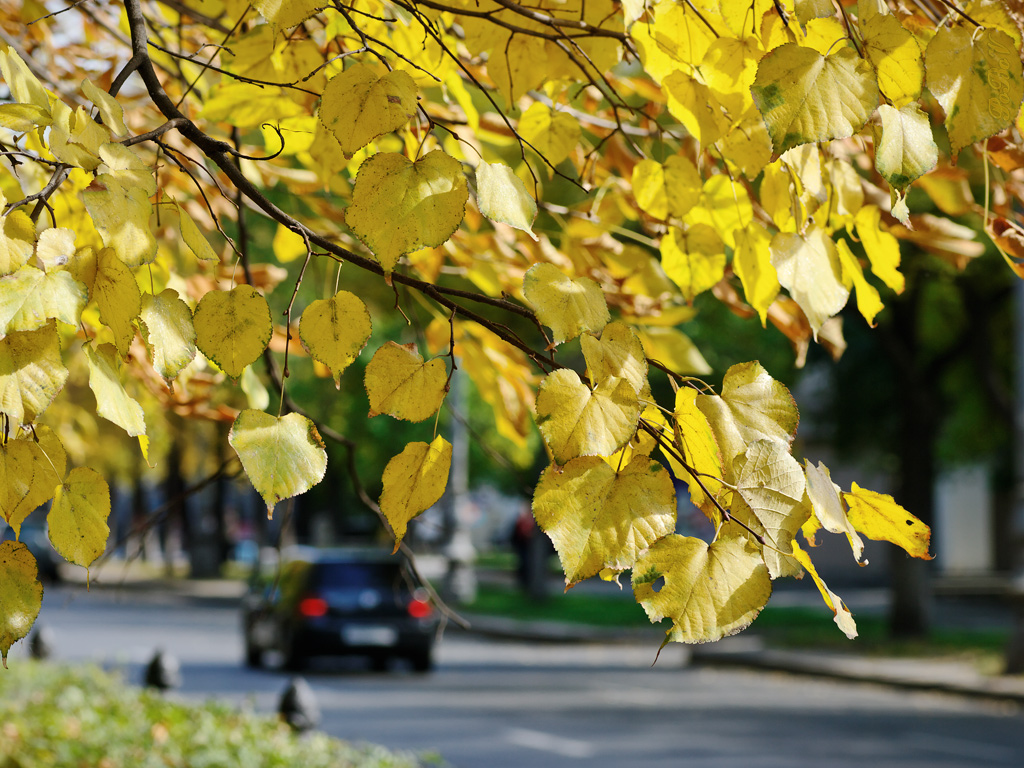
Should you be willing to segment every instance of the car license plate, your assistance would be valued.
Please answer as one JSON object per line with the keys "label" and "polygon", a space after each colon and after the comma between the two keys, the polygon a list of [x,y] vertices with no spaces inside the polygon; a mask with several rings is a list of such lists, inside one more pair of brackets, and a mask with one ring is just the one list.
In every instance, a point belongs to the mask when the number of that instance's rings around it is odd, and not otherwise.
{"label": "car license plate", "polygon": [[342,629],[341,633],[342,641],[349,645],[366,646],[392,646],[396,644],[398,639],[398,633],[394,628],[383,626],[350,626]]}

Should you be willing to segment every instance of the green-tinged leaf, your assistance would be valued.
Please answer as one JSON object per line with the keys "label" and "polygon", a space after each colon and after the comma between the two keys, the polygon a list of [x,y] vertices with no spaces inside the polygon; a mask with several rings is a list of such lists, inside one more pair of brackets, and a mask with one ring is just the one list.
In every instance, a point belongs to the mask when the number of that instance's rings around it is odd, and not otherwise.
{"label": "green-tinged leaf", "polygon": [[776,440],[788,446],[794,438],[799,420],[799,414],[791,394],[785,386],[772,378],[758,362],[736,364],[726,372],[720,396],[700,394],[695,402],[710,424],[720,450],[725,479],[734,485],[733,461],[745,452],[748,445],[760,439]]}
{"label": "green-tinged leaf", "polygon": [[380,76],[372,66],[365,64],[355,64],[331,79],[324,90],[319,112],[320,119],[328,130],[332,132],[346,155],[351,155],[379,136],[398,130],[414,116],[417,106],[417,87],[411,76],[404,70],[395,70]]}
{"label": "green-tinged leaf", "polygon": [[[805,476],[800,466],[790,454],[787,444],[773,440],[758,440],[750,444],[743,457],[737,457],[734,462],[737,492],[748,509],[734,509],[734,514],[740,519],[764,535],[765,540],[772,548],[765,548],[764,557],[772,578],[796,574],[799,570],[784,553],[788,553],[793,538],[809,516],[811,509],[802,503],[805,490]],[[744,519],[749,508],[753,521]]]}
{"label": "green-tinged leaf", "polygon": [[16,422],[31,423],[46,409],[63,387],[69,375],[61,359],[59,338],[55,323],[51,322],[41,328],[33,331],[11,333],[0,339],[0,409]]}
{"label": "green-tinged leaf", "polygon": [[447,369],[443,361],[438,358],[424,362],[414,344],[400,345],[394,342],[388,342],[379,348],[366,368],[364,381],[370,405],[370,416],[386,413],[396,418],[413,422],[423,421],[435,414],[445,398],[447,382]]}
{"label": "green-tinged leaf", "polygon": [[997,133],[1010,126],[1018,114],[1024,90],[1021,60],[1012,39],[1000,29],[965,27],[941,27],[929,43],[925,56],[928,89],[943,108],[954,162],[963,148]]}
{"label": "green-tinged leaf", "polygon": [[401,256],[425,246],[439,246],[448,240],[462,222],[468,197],[468,189],[460,162],[439,150],[434,150],[415,162],[411,162],[398,153],[378,153],[360,166],[352,196],[352,203],[346,211],[346,222],[352,230],[372,251],[387,274],[391,272]]}
{"label": "green-tinged leaf", "polygon": [[326,471],[327,455],[323,442],[315,426],[308,418],[296,413],[290,413],[280,417],[253,410],[244,410],[236,417],[229,434],[229,443],[236,452],[252,485],[265,501],[270,516],[277,502],[303,493],[321,481]]}
{"label": "green-tinged leaf", "polygon": [[878,171],[891,187],[902,192],[915,180],[934,168],[938,160],[938,151],[927,114],[923,113],[916,102],[897,109],[884,104],[879,107],[881,127],[876,143],[875,154],[875,164]]}
{"label": "green-tinged leaf", "polygon": [[840,311],[847,303],[850,292],[842,280],[842,269],[835,244],[825,229],[813,223],[803,236],[796,233],[779,232],[773,237],[770,245],[771,261],[776,270],[779,282],[804,312],[816,337],[818,331],[825,321]]}
{"label": "green-tinged leaf", "polygon": [[745,228],[734,231],[736,245],[732,261],[733,270],[740,279],[748,302],[757,312],[764,328],[766,326],[767,312],[779,292],[780,286],[776,270],[771,261],[770,247],[771,237],[766,228],[758,222],[753,222]]}
{"label": "green-tinged leaf", "polygon": [[761,60],[751,92],[755,103],[763,116],[776,154],[780,154],[792,147],[802,144],[852,136],[863,126],[877,106],[879,96],[874,73],[869,64],[859,57],[853,47],[838,47],[828,56],[794,43],[788,43],[773,50]]}
{"label": "green-tinged leaf", "polygon": [[0,616],[0,653],[5,669],[7,665],[7,654],[14,643],[27,636],[41,608],[43,589],[38,579],[38,568],[35,558],[24,543],[3,540],[0,544]]}
{"label": "green-tinged leaf", "polygon": [[12,101],[34,105],[48,112],[51,106],[51,100],[44,87],[25,62],[15,50],[5,45],[5,50],[0,52],[0,71],[12,97]]}
{"label": "green-tinged leaf", "polygon": [[532,231],[532,226],[537,214],[537,204],[524,183],[511,168],[503,163],[493,163],[480,162],[476,169],[476,191],[478,208],[482,214],[493,221],[503,223],[527,233],[536,241],[536,237]]}
{"label": "green-tinged leaf", "polygon": [[12,274],[0,278],[0,333],[35,330],[45,325],[51,318],[76,326],[87,301],[87,292],[85,286],[75,280],[69,272],[61,270],[48,273],[31,265],[25,265]]}
{"label": "green-tinged leaf", "polygon": [[610,317],[603,291],[594,281],[586,277],[570,278],[550,263],[540,263],[531,267],[524,277],[523,292],[526,299],[534,308],[541,323],[552,329],[553,344],[557,345],[574,338],[586,331],[599,332],[609,322]]}
{"label": "green-tinged leaf", "polygon": [[860,488],[854,481],[850,491],[842,494],[842,498],[849,508],[847,518],[854,529],[871,539],[888,541],[902,548],[910,555],[921,559],[930,560],[933,556],[928,554],[931,532],[929,527],[894,501],[891,496]]}
{"label": "green-tinged leaf", "polygon": [[640,409],[636,391],[626,379],[610,378],[601,382],[592,390],[585,386],[573,370],[562,369],[549,374],[541,383],[536,402],[537,425],[556,461],[561,465],[578,456],[606,456],[618,451],[628,442],[636,431]]}
{"label": "green-tinged leaf", "polygon": [[239,384],[246,397],[247,406],[251,409],[261,411],[266,410],[270,404],[270,394],[257,374],[252,366],[244,368],[239,380]]}
{"label": "green-tinged leaf", "polygon": [[672,227],[661,241],[660,248],[663,270],[677,284],[686,300],[690,303],[699,294],[711,288],[723,278],[726,260],[724,243],[714,228],[705,223],[697,223],[684,230]]}
{"label": "green-tinged leaf", "polygon": [[82,80],[82,92],[98,108],[100,119],[116,136],[123,136],[128,132],[123,120],[123,108],[113,96],[99,88],[90,79]]}
{"label": "green-tinged leaf", "polygon": [[245,367],[256,361],[264,351],[273,334],[273,327],[269,307],[264,296],[251,286],[243,284],[228,291],[213,290],[205,294],[196,307],[193,317],[196,345],[201,352],[232,378],[237,378]]}
{"label": "green-tinged leaf", "polygon": [[803,568],[810,573],[826,604],[833,611],[835,623],[849,639],[857,638],[858,632],[851,613],[839,596],[830,590],[818,574],[808,554],[794,540],[793,545],[793,555]]}
{"label": "green-tinged leaf", "polygon": [[874,318],[884,308],[877,290],[865,279],[860,262],[852,252],[845,238],[837,243],[837,253],[843,273],[844,283],[854,285],[856,292],[858,309],[870,326],[875,326]]}
{"label": "green-tinged leaf", "polygon": [[100,318],[113,332],[116,347],[121,357],[126,357],[135,332],[134,320],[139,315],[141,308],[141,294],[134,276],[131,272],[110,248],[103,248],[98,255],[96,275],[93,284],[93,296],[100,310]]}
{"label": "green-tinged leaf", "polygon": [[180,235],[184,242],[197,258],[203,261],[219,261],[219,256],[210,244],[206,237],[198,227],[192,217],[183,206],[178,205]]}
{"label": "green-tinged leaf", "polygon": [[770,598],[772,587],[768,572],[758,549],[746,535],[719,538],[710,546],[700,539],[672,534],[659,541],[640,557],[634,566],[632,580],[634,595],[653,623],[668,617],[674,623],[665,641],[692,643],[710,642],[737,633],[750,625]]}
{"label": "green-tinged leaf", "polygon": [[176,291],[168,288],[157,295],[147,294],[142,298],[140,318],[144,326],[148,343],[152,350],[154,368],[166,380],[174,379],[194,358],[196,353],[196,334],[193,324],[193,316],[187,304],[180,299]]}
{"label": "green-tinged leaf", "polygon": [[304,311],[300,321],[299,332],[302,343],[312,357],[327,366],[332,372],[336,388],[340,388],[340,374],[355,360],[368,341],[372,330],[370,315],[363,301],[356,295],[347,291],[340,291],[331,299],[314,301]]}
{"label": "green-tinged leaf", "polygon": [[805,472],[807,480],[807,495],[813,507],[813,515],[803,527],[803,533],[812,547],[816,545],[814,534],[821,526],[831,533],[846,534],[855,558],[859,563],[863,557],[864,543],[846,515],[840,495],[840,490],[831,479],[829,469],[821,461],[816,467],[805,458]]}
{"label": "green-tinged leaf", "polygon": [[680,155],[672,155],[662,164],[650,159],[641,160],[634,168],[632,174],[632,183],[633,193],[640,208],[656,219],[666,220],[671,216],[681,218],[697,203],[700,197],[702,182],[695,166],[689,159]]}
{"label": "green-tinged leaf", "polygon": [[125,390],[121,380],[116,349],[110,344],[88,344],[84,346],[89,365],[89,385],[96,399],[97,405],[97,414],[119,426],[132,436],[146,435],[146,425],[142,408]]}
{"label": "green-tinged leaf", "polygon": [[910,31],[903,26],[894,14],[879,14],[861,21],[860,28],[866,55],[876,70],[878,87],[894,108],[899,109],[917,100],[921,94],[924,78],[924,65],[920,46]]}
{"label": "green-tinged leaf", "polygon": [[438,435],[431,444],[420,442],[411,442],[396,456],[389,461],[384,471],[382,479],[383,490],[380,499],[381,512],[387,520],[395,536],[394,552],[398,550],[410,521],[437,502],[443,494],[447,485],[451,466],[452,446],[446,439]]}
{"label": "green-tinged leaf", "polygon": [[605,325],[600,338],[585,333],[581,338],[581,347],[587,366],[589,378],[596,383],[612,377],[624,378],[631,384],[640,398],[649,398],[648,367],[642,344],[636,334],[627,326],[619,321]]}
{"label": "green-tinged leaf", "polygon": [[52,505],[47,517],[49,538],[56,551],[69,562],[88,568],[105,550],[109,534],[108,519],[111,508],[108,484],[99,473],[89,467],[74,467],[65,481],[57,487]]}
{"label": "green-tinged leaf", "polygon": [[554,167],[558,165],[569,156],[581,139],[581,129],[579,121],[568,113],[552,109],[539,101],[534,101],[523,114],[518,123],[518,131],[523,140],[531,146]]}
{"label": "green-tinged leaf", "polygon": [[18,536],[24,519],[35,509],[53,498],[55,488],[63,481],[66,470],[66,453],[59,439],[48,427],[41,426],[34,428],[38,442],[30,437],[9,440],[0,446],[0,513]]}
{"label": "green-tinged leaf", "polygon": [[575,458],[562,468],[551,466],[544,471],[537,485],[533,501],[533,511],[539,526],[551,539],[559,556],[568,586],[595,575],[604,569],[624,570],[632,567],[640,553],[656,541],[674,531],[676,520],[676,501],[671,476],[659,463],[638,454],[619,473],[599,457]]}

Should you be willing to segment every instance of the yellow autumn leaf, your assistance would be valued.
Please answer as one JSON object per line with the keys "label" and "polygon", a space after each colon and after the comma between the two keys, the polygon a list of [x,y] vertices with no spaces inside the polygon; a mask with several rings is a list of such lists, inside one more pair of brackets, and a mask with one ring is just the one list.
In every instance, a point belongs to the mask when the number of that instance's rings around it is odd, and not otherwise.
{"label": "yellow autumn leaf", "polygon": [[805,473],[807,481],[807,494],[813,508],[813,515],[802,528],[802,532],[812,546],[816,545],[814,533],[823,526],[828,532],[846,535],[856,560],[860,562],[863,556],[864,543],[849,520],[843,507],[839,489],[832,480],[828,468],[820,461],[816,467],[810,463],[810,459],[805,459]]}
{"label": "yellow autumn leaf", "polygon": [[18,536],[22,524],[28,515],[38,507],[53,498],[55,488],[63,481],[66,470],[66,453],[59,439],[48,427],[38,426],[35,430],[35,439],[28,437],[11,439],[0,445],[0,514]]}
{"label": "yellow autumn leaf", "polygon": [[766,326],[767,312],[779,292],[780,286],[775,268],[771,263],[770,252],[771,237],[765,227],[758,222],[752,222],[746,228],[735,230],[734,235],[736,243],[732,261],[733,270],[742,283],[748,303],[756,310],[764,328]]}
{"label": "yellow autumn leaf", "polygon": [[245,368],[259,358],[269,342],[273,332],[272,320],[266,299],[250,285],[242,284],[228,291],[213,290],[205,294],[196,307],[193,317],[196,347],[231,378],[237,378]]}
{"label": "yellow autumn leaf", "polygon": [[357,357],[368,341],[372,330],[370,315],[363,301],[352,292],[340,291],[330,299],[313,301],[303,312],[299,327],[300,340],[312,357],[325,365],[331,370],[336,387],[340,389],[340,375]]}
{"label": "yellow autumn leaf", "polygon": [[916,102],[897,109],[884,104],[879,107],[880,129],[875,145],[875,167],[891,187],[902,193],[912,182],[934,168],[938,160],[938,151],[928,117]]}
{"label": "yellow autumn leaf", "polygon": [[0,410],[16,422],[31,423],[46,409],[63,387],[69,374],[61,359],[59,338],[55,324],[52,320],[46,325],[34,331],[10,333],[0,339]]}
{"label": "yellow autumn leaf", "polygon": [[193,324],[192,312],[173,289],[168,288],[157,295],[147,294],[143,297],[139,318],[143,322],[148,343],[152,350],[154,369],[166,380],[171,381],[194,359],[196,352],[196,334]]}
{"label": "yellow autumn leaf", "polygon": [[776,270],[779,282],[785,288],[807,317],[815,336],[825,321],[837,313],[846,305],[850,292],[842,280],[842,270],[835,244],[824,228],[815,223],[808,228],[805,235],[777,232],[770,243],[771,261]]}
{"label": "yellow autumn leaf", "polygon": [[312,17],[322,5],[322,0],[252,0],[252,6],[268,21],[277,29],[289,29]]}
{"label": "yellow autumn leaf", "polygon": [[702,376],[712,373],[712,369],[698,348],[688,336],[676,328],[648,325],[634,329],[644,348],[646,357],[658,362],[677,374]]}
{"label": "yellow autumn leaf", "polygon": [[15,272],[0,278],[0,334],[34,330],[43,326],[52,318],[73,326],[77,324],[87,301],[87,289],[66,270],[46,272],[27,263]]}
{"label": "yellow autumn leaf", "polygon": [[692,76],[678,70],[669,74],[662,82],[662,88],[666,95],[668,110],[685,127],[687,131],[702,147],[706,147],[718,141],[729,129],[729,120],[709,88]]}
{"label": "yellow autumn leaf", "polygon": [[855,216],[856,231],[871,264],[872,271],[885,285],[898,294],[904,290],[905,279],[898,269],[901,260],[899,241],[881,226],[881,213],[877,206],[867,204]]}
{"label": "yellow autumn leaf", "polygon": [[14,104],[0,104],[0,126],[15,133],[26,133],[38,128],[43,128],[51,124],[52,119],[49,111],[33,104],[12,103]]}
{"label": "yellow autumn leaf", "polygon": [[537,214],[537,204],[524,183],[511,168],[503,163],[489,163],[481,161],[476,169],[476,189],[477,205],[480,212],[490,220],[506,224],[527,233],[536,241],[537,239],[531,228]]}
{"label": "yellow autumn leaf", "polygon": [[851,250],[847,241],[844,239],[837,242],[837,253],[842,271],[844,283],[848,285],[852,284],[856,291],[856,299],[858,309],[868,323],[874,328],[876,315],[884,308],[877,290],[865,279],[860,262]]}
{"label": "yellow autumn leaf", "polygon": [[447,370],[443,360],[436,358],[425,363],[414,344],[402,345],[389,341],[377,350],[365,371],[365,388],[368,396],[371,416],[386,413],[396,418],[413,422],[423,421],[435,414],[445,398],[447,381]]}
{"label": "yellow autumn leaf", "polygon": [[610,378],[601,382],[592,390],[585,386],[573,370],[561,369],[548,375],[541,383],[536,402],[537,425],[556,461],[561,465],[578,456],[609,455],[621,449],[636,432],[640,409],[636,391],[626,379]]}
{"label": "yellow autumn leaf", "polygon": [[858,632],[851,613],[843,601],[836,593],[832,592],[818,574],[808,554],[794,540],[793,545],[793,556],[808,573],[810,573],[826,604],[833,611],[835,623],[849,639],[857,638]]}
{"label": "yellow autumn leaf", "polygon": [[570,278],[550,263],[540,263],[531,267],[524,276],[523,292],[526,299],[534,309],[540,322],[552,329],[553,344],[558,345],[587,331],[598,332],[609,322],[610,316],[604,295],[599,286],[588,277]]}
{"label": "yellow autumn leaf", "polygon": [[141,308],[141,294],[134,276],[131,272],[110,248],[102,248],[97,257],[97,269],[93,284],[93,297],[99,308],[101,321],[112,330],[116,347],[121,357],[126,357],[132,340],[135,335],[134,319],[139,315]]}
{"label": "yellow autumn leaf", "polygon": [[152,171],[130,149],[119,144],[106,143],[98,150],[102,163],[94,180],[82,193],[82,199],[104,244],[112,248],[127,267],[134,268],[149,263],[156,257],[157,245],[150,222],[152,207],[149,197],[157,191]]}
{"label": "yellow autumn leaf", "polygon": [[663,164],[650,159],[641,160],[634,168],[632,174],[632,188],[638,206],[655,219],[666,220],[671,216],[681,218],[698,202],[701,190],[701,179],[694,164],[687,158],[681,155],[672,155]]}
{"label": "yellow autumn leaf", "polygon": [[592,382],[599,382],[611,377],[625,378],[633,387],[641,399],[650,398],[650,387],[648,381],[648,366],[643,347],[637,335],[627,326],[620,322],[613,322],[605,326],[599,339],[593,335],[585,334],[581,337],[581,348],[587,365],[588,375]]}
{"label": "yellow autumn leaf", "polygon": [[395,536],[394,552],[397,552],[410,521],[437,502],[443,494],[447,485],[451,466],[452,446],[444,437],[438,436],[429,444],[422,442],[412,442],[405,446],[402,452],[389,461],[382,476],[383,490],[379,500],[381,512],[387,520]]}
{"label": "yellow autumn leaf", "polygon": [[305,114],[303,106],[288,97],[289,92],[281,87],[228,80],[224,80],[212,87],[203,103],[199,118],[212,123],[223,122],[241,130],[250,131],[256,130],[266,123],[273,124]]}
{"label": "yellow autumn leaf", "polygon": [[842,494],[842,499],[848,506],[848,520],[856,530],[871,539],[888,541],[902,548],[910,555],[921,559],[930,560],[934,556],[928,555],[931,533],[930,528],[920,520],[895,502],[891,496],[860,488],[854,481],[850,491]]}
{"label": "yellow autumn leaf", "polygon": [[656,541],[674,531],[676,522],[676,498],[671,476],[659,463],[638,454],[619,472],[599,457],[575,458],[562,468],[550,466],[540,476],[533,499],[533,512],[539,526],[550,538],[558,554],[568,587],[597,574],[604,569],[625,570],[632,567],[640,553]]}
{"label": "yellow autumn leaf", "polygon": [[660,250],[663,269],[680,289],[684,298],[690,303],[699,294],[711,288],[723,278],[726,260],[724,243],[714,228],[705,223],[698,223],[684,229],[670,227],[668,233],[661,239]]}
{"label": "yellow autumn leaf", "polygon": [[346,155],[351,155],[377,137],[400,129],[414,116],[417,108],[417,87],[411,76],[403,70],[395,70],[380,76],[372,66],[365,64],[355,64],[334,77],[328,82],[323,92],[319,116],[325,127],[332,132]]}
{"label": "yellow autumn leaf", "polygon": [[776,154],[781,154],[793,146],[852,136],[864,125],[878,104],[878,90],[872,68],[850,47],[839,47],[827,56],[795,43],[788,43],[773,50],[761,59],[751,92],[755,103],[764,117]]}
{"label": "yellow autumn leaf", "polygon": [[[750,444],[742,457],[736,459],[734,465],[737,493],[747,508],[733,506],[734,515],[763,535],[770,548],[764,549],[765,562],[773,579],[787,575],[796,575],[798,570],[785,553],[790,552],[790,543],[810,515],[810,508],[802,503],[805,490],[805,476],[800,466],[791,455],[787,444],[774,440],[761,439]],[[754,519],[744,519],[748,510]]]}
{"label": "yellow autumn leaf", "polygon": [[[20,209],[15,209],[6,216],[0,217],[0,276],[10,275],[26,264],[33,255],[34,226],[29,218]],[[19,219],[23,226],[27,220],[24,233],[25,239],[17,236],[15,230],[20,228]],[[0,204],[6,205],[8,201],[0,191]]]}
{"label": "yellow autumn leaf", "polygon": [[1012,125],[1019,111],[1024,89],[1021,60],[1011,37],[999,29],[956,27],[941,27],[929,43],[925,53],[926,85],[943,109],[953,162],[964,147],[993,135]]}
{"label": "yellow autumn leaf", "polygon": [[236,452],[252,485],[265,501],[270,516],[277,502],[303,493],[321,481],[326,471],[327,457],[323,442],[314,424],[306,417],[296,413],[291,413],[278,417],[259,411],[248,409],[238,413],[229,433],[229,443]]}
{"label": "yellow autumn leaf", "polygon": [[580,141],[581,131],[579,121],[565,112],[553,109],[538,101],[534,101],[523,114],[518,123],[518,133],[526,143],[554,166],[558,165],[570,155]]}
{"label": "yellow autumn leaf", "polygon": [[893,108],[899,109],[915,101],[920,97],[923,86],[925,72],[921,49],[913,34],[904,27],[896,16],[889,14],[883,15],[879,14],[860,22],[860,28],[865,52],[876,71],[879,90],[889,101]]}
{"label": "yellow autumn leaf", "polygon": [[56,488],[53,503],[47,516],[49,538],[57,552],[69,562],[87,568],[105,551],[109,534],[108,519],[111,509],[109,487],[103,477],[93,469],[86,467],[76,467],[71,470],[66,479]]}
{"label": "yellow autumn leaf", "polygon": [[744,535],[720,538],[710,545],[699,539],[671,534],[650,547],[638,560],[633,569],[632,584],[635,597],[653,623],[668,617],[674,623],[665,641],[692,643],[711,642],[736,633],[750,625],[771,597],[772,587],[767,569],[756,546]]}
{"label": "yellow autumn leaf", "polygon": [[27,104],[32,104],[49,113],[51,108],[51,98],[44,87],[25,62],[13,48],[5,45],[4,50],[0,52],[0,72],[6,85],[10,91],[11,101]]}
{"label": "yellow autumn leaf", "polygon": [[679,464],[671,454],[665,451],[668,460],[678,479],[687,483],[690,498],[694,505],[701,509],[717,525],[721,516],[711,499],[721,491],[722,458],[714,433],[705,415],[697,406],[698,391],[688,386],[679,389],[676,393],[674,410],[672,416],[672,436],[678,439],[683,458],[690,469],[697,473],[699,480]]}
{"label": "yellow autumn leaf", "polygon": [[741,182],[730,179],[725,173],[711,176],[703,184],[699,204],[691,209],[686,218],[686,224],[705,224],[715,229],[727,246],[735,248],[734,232],[747,226],[753,221],[753,208],[747,189]]}
{"label": "yellow autumn leaf", "polygon": [[764,54],[760,41],[756,37],[750,36],[745,38],[719,37],[710,45],[701,65],[701,73],[713,96],[733,118],[738,118],[745,113],[752,104],[750,89],[756,75],[758,62]]}
{"label": "yellow autumn leaf", "polygon": [[178,205],[180,235],[183,241],[198,259],[202,261],[219,261],[218,255],[186,209],[182,206]]}
{"label": "yellow autumn leaf", "polygon": [[752,107],[742,119],[736,124],[716,143],[715,147],[726,162],[730,164],[751,181],[757,177],[771,160],[772,150],[772,143],[763,119],[757,109]]}
{"label": "yellow autumn leaf", "polygon": [[0,657],[6,670],[8,652],[14,643],[27,636],[35,621],[41,607],[43,588],[38,579],[38,567],[35,558],[24,543],[13,541],[2,541],[0,545],[0,581],[3,585],[0,595]]}
{"label": "yellow autumn leaf", "polygon": [[399,153],[378,153],[360,166],[352,195],[352,203],[346,211],[346,222],[352,230],[372,251],[386,273],[391,272],[401,256],[425,246],[439,246],[448,240],[462,222],[468,197],[468,188],[460,162],[439,150],[434,150],[413,163]]}
{"label": "yellow autumn leaf", "polygon": [[794,438],[799,421],[799,414],[792,396],[785,386],[772,378],[757,361],[733,365],[725,374],[720,395],[699,394],[696,400],[697,406],[706,417],[714,433],[716,442],[720,450],[724,479],[734,484],[734,459],[744,453],[748,445],[760,439],[774,440],[789,445]]}
{"label": "yellow autumn leaf", "polygon": [[973,0],[964,9],[965,14],[975,23],[985,28],[994,28],[1003,31],[1012,39],[1015,49],[1020,51],[1022,43],[1022,37],[1021,30],[1009,11],[1013,4],[1000,0]]}
{"label": "yellow autumn leaf", "polygon": [[86,79],[81,82],[83,94],[97,107],[102,122],[117,136],[123,136],[128,132],[123,120],[123,108],[114,97],[94,84],[91,80]]}
{"label": "yellow autumn leaf", "polygon": [[659,84],[672,72],[679,70],[691,73],[701,64],[708,49],[718,33],[706,25],[693,12],[673,0],[662,0],[654,5],[654,22],[633,25],[629,33],[637,47],[646,72]]}
{"label": "yellow autumn leaf", "polygon": [[146,426],[143,411],[139,403],[128,395],[121,381],[115,348],[110,344],[88,344],[84,346],[89,366],[89,385],[96,399],[97,405],[97,413],[102,417],[121,427],[131,436],[146,435]]}
{"label": "yellow autumn leaf", "polygon": [[48,228],[40,233],[35,246],[35,256],[45,272],[49,272],[66,266],[75,256],[75,232],[66,228]]}

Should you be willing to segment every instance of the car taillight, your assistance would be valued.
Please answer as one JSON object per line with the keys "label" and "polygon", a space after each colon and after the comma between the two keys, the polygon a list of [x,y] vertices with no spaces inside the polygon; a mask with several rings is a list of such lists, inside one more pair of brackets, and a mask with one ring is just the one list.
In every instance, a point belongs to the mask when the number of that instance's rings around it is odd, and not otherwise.
{"label": "car taillight", "polygon": [[413,618],[418,619],[424,619],[429,617],[432,613],[433,609],[429,601],[422,599],[414,598],[409,603],[407,607],[408,614]]}
{"label": "car taillight", "polygon": [[302,616],[310,618],[320,617],[326,615],[328,608],[327,601],[322,598],[310,596],[302,599],[298,605],[298,613]]}

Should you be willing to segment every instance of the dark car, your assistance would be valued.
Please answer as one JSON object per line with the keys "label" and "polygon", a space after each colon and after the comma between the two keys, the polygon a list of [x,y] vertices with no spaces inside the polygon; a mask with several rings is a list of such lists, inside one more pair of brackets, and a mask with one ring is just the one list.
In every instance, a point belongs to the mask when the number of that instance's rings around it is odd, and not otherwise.
{"label": "dark car", "polygon": [[432,649],[438,623],[426,590],[419,584],[407,559],[382,550],[294,548],[283,551],[279,561],[265,560],[258,564],[243,603],[243,626],[246,664],[255,667],[262,665],[264,651],[279,651],[286,669],[301,669],[312,656],[359,655],[369,657],[375,668],[384,669],[392,658],[406,658],[415,671],[426,672],[432,668]]}

